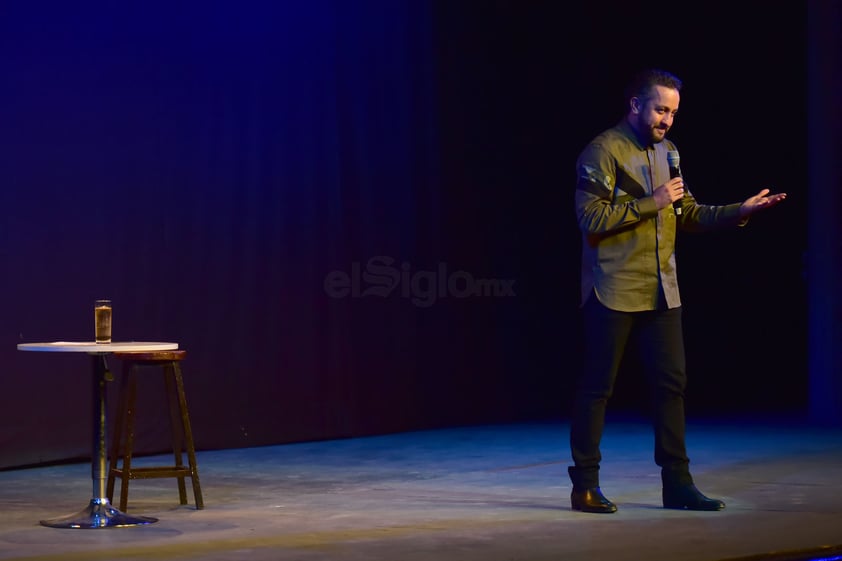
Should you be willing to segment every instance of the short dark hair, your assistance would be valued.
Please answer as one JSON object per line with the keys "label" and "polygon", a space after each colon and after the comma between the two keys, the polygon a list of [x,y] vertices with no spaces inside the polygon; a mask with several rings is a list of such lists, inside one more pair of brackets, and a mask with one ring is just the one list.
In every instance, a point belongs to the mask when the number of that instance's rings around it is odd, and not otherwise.
{"label": "short dark hair", "polygon": [[655,68],[650,68],[638,72],[633,78],[627,87],[625,98],[626,102],[632,98],[637,97],[644,101],[648,98],[652,88],[655,86],[662,86],[680,91],[682,87],[682,81],[673,74],[667,71]]}

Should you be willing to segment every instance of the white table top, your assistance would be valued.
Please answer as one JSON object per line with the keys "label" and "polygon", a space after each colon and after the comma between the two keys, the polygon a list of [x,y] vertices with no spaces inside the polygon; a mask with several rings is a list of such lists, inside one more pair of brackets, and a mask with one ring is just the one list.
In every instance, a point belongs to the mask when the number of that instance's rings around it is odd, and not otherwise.
{"label": "white table top", "polygon": [[172,350],[178,349],[178,344],[169,342],[126,342],[98,343],[93,341],[85,342],[78,342],[58,341],[52,342],[22,343],[17,345],[17,350],[28,351],[55,352],[75,352],[98,353],[125,352],[142,352]]}

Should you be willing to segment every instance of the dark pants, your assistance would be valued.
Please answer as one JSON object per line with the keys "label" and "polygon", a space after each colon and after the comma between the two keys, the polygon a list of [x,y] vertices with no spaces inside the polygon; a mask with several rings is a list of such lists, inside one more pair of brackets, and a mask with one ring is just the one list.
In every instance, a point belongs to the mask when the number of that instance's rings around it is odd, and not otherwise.
{"label": "dark pants", "polygon": [[616,377],[627,343],[636,346],[652,396],[655,444],[654,460],[661,468],[665,482],[680,484],[692,483],[685,443],[685,425],[684,392],[686,384],[685,358],[682,328],[681,308],[629,313],[609,310],[592,294],[583,308],[585,346],[584,367],[574,403],[571,425],[570,443],[574,464],[569,471],[575,489],[581,489],[599,486],[600,444],[605,421],[606,405],[613,392]]}

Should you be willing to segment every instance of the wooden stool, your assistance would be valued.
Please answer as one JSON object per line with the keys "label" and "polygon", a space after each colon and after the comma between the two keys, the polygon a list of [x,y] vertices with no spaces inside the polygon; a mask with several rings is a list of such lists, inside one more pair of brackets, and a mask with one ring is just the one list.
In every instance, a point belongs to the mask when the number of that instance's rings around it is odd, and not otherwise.
{"label": "wooden stool", "polygon": [[[193,440],[180,366],[187,353],[183,350],[146,352],[114,352],[113,356],[123,361],[122,376],[110,455],[110,466],[108,471],[106,495],[113,505],[114,480],[119,477],[121,481],[120,510],[125,510],[128,498],[129,480],[137,479],[176,477],[178,481],[180,504],[187,504],[185,478],[190,477],[197,510],[203,508],[203,503]],[[174,465],[143,467],[132,467],[135,420],[135,406],[137,391],[137,376],[141,367],[156,367],[162,369],[169,408]],[[186,449],[188,465],[184,465],[182,458],[182,449]],[[122,456],[122,467],[118,462]]]}

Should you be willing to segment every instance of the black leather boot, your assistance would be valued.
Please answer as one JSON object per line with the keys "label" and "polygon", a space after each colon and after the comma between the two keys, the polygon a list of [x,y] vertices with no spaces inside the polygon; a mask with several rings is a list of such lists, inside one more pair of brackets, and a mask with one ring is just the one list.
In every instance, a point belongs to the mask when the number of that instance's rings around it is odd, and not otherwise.
{"label": "black leather boot", "polygon": [[571,494],[571,506],[573,510],[591,513],[613,513],[617,511],[616,505],[604,496],[599,487],[595,487],[583,489],[578,489],[574,488]]}
{"label": "black leather boot", "polygon": [[662,496],[664,508],[704,511],[716,511],[724,509],[725,505],[723,501],[707,497],[698,490],[695,485],[687,463],[662,468],[661,474],[663,487]]}
{"label": "black leather boot", "polygon": [[725,508],[725,503],[720,500],[707,497],[698,490],[694,484],[687,485],[671,485],[663,487],[663,504],[664,508],[675,509],[681,509],[703,511],[717,511]]}

